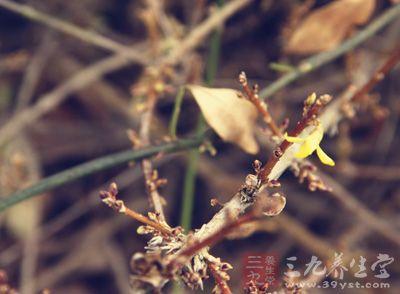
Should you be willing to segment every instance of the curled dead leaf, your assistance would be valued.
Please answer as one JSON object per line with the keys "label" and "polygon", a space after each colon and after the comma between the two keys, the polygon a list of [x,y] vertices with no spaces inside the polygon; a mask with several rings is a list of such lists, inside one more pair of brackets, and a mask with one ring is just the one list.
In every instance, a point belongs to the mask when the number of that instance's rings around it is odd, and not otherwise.
{"label": "curled dead leaf", "polygon": [[257,153],[259,149],[258,143],[256,142],[254,134],[256,121],[258,114],[256,108],[252,103],[244,99],[239,98],[237,91],[232,89],[218,88],[210,88],[194,85],[187,86],[199,106],[207,122],[223,140],[236,144],[245,151],[251,154]]}
{"label": "curled dead leaf", "polygon": [[292,54],[310,54],[334,49],[346,38],[348,34],[355,25],[361,25],[366,23],[375,9],[376,0],[338,0],[313,11],[304,19],[291,35],[286,46],[285,51]]}

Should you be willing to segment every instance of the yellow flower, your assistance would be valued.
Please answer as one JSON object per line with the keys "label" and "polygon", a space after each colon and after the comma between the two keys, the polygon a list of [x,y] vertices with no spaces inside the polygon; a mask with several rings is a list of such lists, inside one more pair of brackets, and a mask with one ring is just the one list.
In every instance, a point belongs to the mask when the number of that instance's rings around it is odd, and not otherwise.
{"label": "yellow flower", "polygon": [[301,143],[299,150],[295,155],[295,157],[302,159],[307,157],[313,153],[316,150],[318,156],[322,163],[330,166],[334,166],[335,162],[323,151],[319,145],[322,140],[323,136],[323,128],[319,123],[314,130],[305,138],[302,138],[289,136],[285,133],[284,137],[288,142],[295,143]]}

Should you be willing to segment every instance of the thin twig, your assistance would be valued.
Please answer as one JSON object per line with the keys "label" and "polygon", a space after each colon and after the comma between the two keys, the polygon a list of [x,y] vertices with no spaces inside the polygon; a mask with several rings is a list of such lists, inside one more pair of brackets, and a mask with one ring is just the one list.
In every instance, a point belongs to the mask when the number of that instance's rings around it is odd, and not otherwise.
{"label": "thin twig", "polygon": [[[227,217],[235,218],[244,212],[253,203],[243,203],[241,200],[241,193],[237,192],[228,202],[224,204],[223,208],[217,213],[213,217],[209,222],[205,224],[195,233],[195,237],[199,239],[204,239],[213,234],[225,226]],[[259,175],[259,179],[263,182],[267,182],[270,180],[277,180],[286,169],[291,166],[294,159],[294,155],[297,150],[297,146],[289,144],[287,141],[283,141],[279,148],[275,149],[275,153],[263,168]],[[325,131],[334,126],[344,117],[341,113],[341,105],[352,97],[357,91],[357,89],[351,89],[351,91],[347,91],[344,95],[329,105],[321,115],[319,119]],[[307,135],[309,131],[306,127],[310,118],[315,119],[321,108],[318,104],[309,110],[309,115],[299,122],[295,129],[289,134],[292,136]],[[394,16],[393,12],[396,16],[400,11],[400,5],[397,5],[395,10],[392,9],[390,14],[385,13],[379,20],[374,22],[375,31],[377,31],[376,27],[383,22],[392,20]]]}
{"label": "thin twig", "polygon": [[[69,249],[69,253],[64,257],[54,266],[49,269],[45,269],[36,276],[36,290],[45,288],[46,287],[51,287],[70,273],[80,268],[84,265],[90,264],[94,258],[100,258],[104,255],[99,254],[100,252],[96,249],[100,249],[98,245],[107,238],[116,233],[128,223],[127,218],[114,218],[88,225],[74,236],[79,241],[76,245]],[[137,200],[134,203],[130,203],[130,205],[144,209],[143,205],[139,204]]]}
{"label": "thin twig", "polygon": [[389,166],[367,165],[363,165],[346,162],[347,163],[342,163],[337,167],[339,168],[338,173],[347,177],[354,178],[358,178],[371,179],[385,181],[391,181],[400,180],[400,166]]}
{"label": "thin twig", "polygon": [[19,72],[23,70],[26,66],[31,56],[30,55],[26,50],[22,49],[21,49],[10,53],[1,55],[0,64],[0,74],[4,74],[6,72]]}
{"label": "thin twig", "polygon": [[159,223],[153,221],[141,214],[136,212],[137,211],[132,210],[127,207],[125,208],[124,214],[136,220],[152,227],[167,235],[171,234],[171,230],[164,226],[163,226]]}
{"label": "thin twig", "polygon": [[[132,115],[132,111],[127,106],[127,101],[129,101],[129,96],[124,91],[105,79],[99,78],[99,80],[95,81],[89,85],[75,92],[78,98],[85,99],[97,104],[99,102],[104,104],[105,108],[110,109],[110,111],[116,111],[120,117],[124,117],[128,120],[136,121],[136,117]],[[54,61],[55,65],[49,68],[50,78],[52,82],[57,83],[57,84],[69,78],[83,70],[86,66],[82,63],[72,54],[58,50],[57,55]],[[96,99],[91,98],[96,96]]]}
{"label": "thin twig", "polygon": [[374,88],[376,84],[383,80],[388,73],[400,62],[400,44],[398,44],[384,64],[373,74],[369,81],[362,86],[353,96],[350,100],[354,102],[359,102],[359,100],[361,100]]}
{"label": "thin twig", "polygon": [[[400,245],[400,235],[396,229],[390,223],[383,220],[377,215],[371,211],[346,190],[343,186],[339,184],[330,177],[319,170],[318,175],[323,181],[325,183],[333,189],[332,193],[328,194],[341,202],[344,207],[350,211],[362,222],[367,223],[369,227],[393,242]],[[349,93],[354,93],[349,99],[346,94],[343,97],[349,100],[358,101],[364,97],[386,74],[400,61],[400,47],[396,47],[389,56],[384,64],[378,68],[368,81],[362,86],[358,90],[354,90]],[[341,117],[339,114],[329,114],[338,120],[330,121],[323,116],[326,114],[321,114],[321,121],[325,123],[325,125],[327,120],[331,125],[336,124]],[[292,134],[297,137],[301,132],[300,130],[304,122],[299,122]],[[330,107],[337,111],[340,109],[338,101]],[[264,168],[267,173],[269,169],[268,165],[273,163],[276,159],[273,159],[269,161]],[[286,149],[286,140],[279,147],[283,153]],[[343,103],[340,98],[339,102]],[[329,109],[328,113],[333,110]],[[263,178],[264,174],[260,177]],[[263,169],[262,173],[265,172]]]}
{"label": "thin twig", "polygon": [[[39,118],[45,113],[53,109],[66,99],[67,95],[97,80],[103,75],[116,69],[118,69],[130,63],[123,55],[116,55],[100,61],[89,67],[82,70],[53,91],[42,97],[33,107],[21,112],[8,121],[8,123],[0,129],[0,146],[6,142],[22,129]],[[187,52],[186,50],[192,49],[192,46],[199,44],[208,33],[212,31],[215,27],[223,22],[242,7],[236,0],[234,6],[230,5],[222,8],[190,33],[184,42],[189,44],[182,54]],[[58,174],[64,178],[59,179],[55,176],[48,178],[45,182],[41,182],[29,189],[13,195],[13,200],[8,198],[0,202],[0,212],[6,208],[25,199],[29,198],[41,192],[46,191],[63,184],[67,181],[71,181],[82,176],[73,177],[67,176],[65,179],[63,176],[69,174],[69,170]],[[91,167],[89,173],[109,167],[105,164],[100,168],[95,170]],[[199,146],[199,142],[190,147]],[[171,55],[177,54],[172,51]],[[164,64],[168,58],[163,61]],[[149,156],[153,155],[151,151]],[[177,58],[174,62],[178,62]]]}
{"label": "thin twig", "polygon": [[168,37],[169,38],[173,37],[176,35],[176,31],[174,29],[174,25],[169,17],[166,15],[165,11],[164,2],[166,1],[152,0],[146,0],[147,5],[151,10],[154,15],[155,20],[157,21],[164,35]]}
{"label": "thin twig", "polygon": [[[180,224],[186,231],[190,230],[192,226],[193,210],[196,184],[197,168],[200,156],[200,150],[192,150],[188,155],[188,160],[185,173],[185,177],[183,185],[183,195]],[[209,86],[213,85],[218,68],[218,62],[220,53],[222,30],[215,30],[211,37],[209,49],[209,54],[207,59],[205,79],[205,83]],[[197,119],[196,134],[201,134],[205,130],[207,125],[203,116],[200,112]],[[223,3],[219,3],[220,6]]]}
{"label": "thin twig", "polygon": [[123,294],[127,294],[131,293],[128,281],[129,279],[129,273],[127,267],[125,266],[126,260],[122,250],[116,243],[110,240],[105,240],[103,247],[103,251],[105,255],[110,266],[110,269],[113,273],[114,278],[115,282],[118,287],[119,293]]}
{"label": "thin twig", "polygon": [[[90,192],[85,199],[81,199],[59,214],[54,218],[42,225],[41,230],[40,238],[39,242],[50,238],[72,222],[96,207],[101,205],[98,199],[99,190],[107,188],[103,185],[97,187]],[[129,169],[122,172],[111,180],[113,182],[118,182],[119,189],[124,189],[133,182],[139,180],[142,174],[139,168],[134,168],[133,171]],[[20,243],[16,243],[11,246],[3,250],[0,254],[0,264],[6,266],[17,259],[19,257],[20,247]]]}
{"label": "thin twig", "polygon": [[330,128],[335,127],[344,116],[344,112],[342,110],[343,105],[350,102],[355,104],[360,103],[362,99],[366,96],[366,91],[372,89],[382,78],[386,76],[391,69],[393,69],[400,60],[400,47],[396,46],[396,48],[389,55],[389,57],[383,65],[379,67],[367,82],[361,86],[357,87],[353,85],[350,85],[345,92],[332,103],[330,107],[323,112],[321,116],[321,120],[325,131],[328,131]]}
{"label": "thin twig", "polygon": [[283,136],[283,135],[273,119],[267,108],[267,106],[259,97],[255,90],[251,89],[250,89],[245,72],[241,72],[239,75],[239,81],[242,86],[242,88],[248,100],[256,107],[258,111],[261,115],[264,121],[268,126],[272,132],[273,134],[279,138]]}
{"label": "thin twig", "polygon": [[[187,231],[191,229],[192,223],[193,208],[194,204],[197,170],[200,154],[200,150],[192,150],[188,155],[188,160],[186,168],[183,189],[183,198],[182,203],[180,224]],[[205,82],[210,87],[213,83],[218,70],[222,31],[220,30],[215,30],[211,37],[209,45],[209,52],[206,65]],[[198,116],[195,133],[198,134],[202,133],[206,128],[206,122],[201,112]],[[222,7],[223,1],[221,0],[217,2],[220,10]]]}
{"label": "thin twig", "polygon": [[77,91],[98,80],[105,74],[129,64],[129,60],[121,56],[116,55],[102,60],[93,64],[93,65],[83,69],[49,93],[43,95],[35,105],[27,109],[23,110],[10,119],[0,130],[0,146],[10,140],[14,135],[49,111],[52,110],[62,103],[72,92]]}
{"label": "thin twig", "polygon": [[109,186],[107,190],[100,191],[100,197],[105,204],[114,210],[118,212],[126,215],[142,223],[152,227],[158,231],[164,234],[169,235],[172,233],[171,229],[167,226],[163,225],[160,221],[165,222],[165,220],[161,219],[159,215],[157,215],[157,221],[151,219],[131,209],[126,205],[124,201],[118,198],[118,188],[117,184],[113,182]]}
{"label": "thin twig", "polygon": [[226,19],[244,7],[250,4],[253,0],[232,0],[210,16],[210,17],[195,27],[191,33],[181,42],[175,48],[165,59],[162,63],[165,64],[177,64],[179,60],[181,60],[183,55],[195,48],[208,34],[216,28],[224,23]]}
{"label": "thin twig", "polygon": [[386,25],[397,18],[400,13],[400,4],[397,4],[383,13],[361,31],[353,37],[342,43],[340,46],[333,50],[315,55],[301,62],[299,66],[292,71],[286,74],[270,85],[262,90],[259,95],[261,99],[264,99],[271,96],[278,91],[304,75],[330,62],[348,52],[368,39],[373,36]]}
{"label": "thin twig", "polygon": [[[354,214],[361,221],[368,224],[370,228],[371,228],[396,244],[400,244],[400,235],[396,229],[390,223],[383,220],[377,215],[371,211],[346,190],[343,186],[339,184],[330,177],[319,170],[318,175],[323,181],[325,183],[333,189],[332,193],[328,194],[341,202],[343,206]],[[340,114],[340,107],[346,99],[359,102],[384,76],[400,61],[400,47],[396,47],[389,56],[382,66],[380,66],[366,83],[357,90],[350,91],[350,95],[345,95],[340,99],[331,105],[330,109],[327,109],[327,113],[322,113],[320,120],[324,123],[326,128],[333,125],[337,124],[342,117]],[[299,122],[292,134],[297,137],[301,132],[299,132],[303,123]],[[284,151],[286,147],[286,141],[284,141],[279,148]],[[264,168],[268,172],[271,161],[269,161]],[[328,118],[333,116],[334,120]]]}
{"label": "thin twig", "polygon": [[110,39],[92,31],[83,29],[77,26],[61,20],[45,13],[43,13],[27,5],[20,4],[9,0],[0,0],[0,6],[10,10],[32,20],[42,23],[52,28],[72,36],[81,40],[112,52],[117,53],[137,63],[144,64],[148,63],[147,56],[143,55],[140,51],[124,45]]}
{"label": "thin twig", "polygon": [[35,279],[38,262],[39,258],[40,244],[40,236],[41,232],[40,229],[35,229],[29,233],[29,234],[23,242],[23,257],[21,265],[21,276],[20,287],[21,293],[35,293]]}
{"label": "thin twig", "polygon": [[53,40],[51,35],[48,32],[44,37],[32,58],[25,72],[22,83],[17,95],[16,99],[17,103],[16,108],[16,112],[26,107],[29,103],[34,93],[39,81],[42,76],[42,72],[45,67],[46,63],[54,50],[56,46],[56,42]]}
{"label": "thin twig", "polygon": [[[372,34],[371,31],[375,32],[377,31],[386,24],[393,20],[400,10],[400,4],[392,8],[382,16],[371,24],[367,29],[363,31],[361,36],[357,35],[353,38],[359,37],[354,41],[355,45],[353,46],[357,45],[365,39]],[[31,196],[31,194],[27,196],[20,196],[12,201],[7,197],[6,202],[0,202],[0,211],[4,210],[7,207],[13,204]],[[232,205],[227,207],[242,207],[239,201],[236,197],[232,203]],[[225,215],[225,211],[217,214],[213,220],[219,219]],[[324,63],[318,62],[320,63],[315,63],[315,67],[323,64],[328,61],[325,60]],[[95,171],[108,167],[103,165],[101,168],[95,170]],[[345,53],[342,48],[339,55]],[[29,193],[37,193],[37,192],[31,190]],[[346,50],[353,49],[352,45]],[[294,79],[290,79],[289,83],[290,82],[297,78],[296,76]],[[368,34],[364,32],[369,28]],[[38,190],[42,192],[43,187]],[[242,211],[242,209],[239,209],[238,212]],[[281,87],[276,90],[273,91],[278,91]],[[61,183],[59,183],[55,186],[57,186]],[[204,233],[204,230],[200,232]],[[48,188],[45,189],[47,192]],[[282,87],[286,85],[285,83]]]}
{"label": "thin twig", "polygon": [[[325,241],[320,237],[312,233],[304,226],[291,217],[286,213],[282,213],[278,216],[273,218],[267,218],[259,220],[259,225],[254,228],[260,230],[268,229],[268,224],[275,223],[288,234],[305,247],[316,253],[320,256],[328,258],[331,257],[335,249],[332,245]],[[204,176],[208,176],[208,179],[214,187],[221,190],[225,190],[229,187],[233,187],[240,183],[242,177],[231,173],[229,175],[221,168],[217,166],[214,166],[210,160],[203,160],[201,163],[201,170]],[[211,177],[208,172],[208,171],[212,169],[214,171]]]}
{"label": "thin twig", "polygon": [[365,206],[360,202],[352,195],[341,185],[337,184],[331,177],[320,172],[319,175],[323,181],[336,192],[330,195],[341,202],[344,207],[350,211],[362,222],[372,229],[386,238],[391,241],[400,246],[400,232],[391,223],[384,220]]}
{"label": "thin twig", "polygon": [[[145,184],[147,192],[154,210],[158,215],[162,221],[165,221],[165,217],[163,209],[163,201],[159,193],[158,188],[154,183],[153,175],[155,171],[154,172],[153,166],[151,160],[147,159],[143,159],[141,163],[142,169],[144,176]],[[146,104],[146,108],[141,117],[141,124],[139,133],[140,147],[150,146],[150,128],[152,124],[152,121],[156,103],[157,101],[158,95],[156,91],[153,86],[149,86]]]}
{"label": "thin twig", "polygon": [[221,294],[231,294],[232,292],[228,284],[227,283],[221,276],[218,272],[218,270],[215,264],[209,262],[208,267],[219,289]]}
{"label": "thin twig", "polygon": [[[129,218],[121,217],[113,217],[115,218],[108,219],[98,222],[91,223],[87,225],[74,235],[74,239],[79,240],[75,246],[67,248],[69,253],[64,257],[54,266],[49,269],[43,270],[37,277],[36,285],[37,290],[45,287],[49,288],[58,282],[63,280],[67,275],[74,271],[91,262],[93,255],[89,254],[92,253],[99,258],[97,249],[102,242],[108,240],[112,236],[121,231],[125,232],[130,230],[126,226],[132,223]],[[131,207],[134,207],[141,211],[146,209],[146,202],[141,200],[140,198],[137,198],[127,204]]]}
{"label": "thin twig", "polygon": [[[33,107],[19,113],[8,121],[0,130],[0,146],[10,139],[21,130],[35,121],[43,115],[56,107],[68,97],[73,92],[79,90],[96,81],[104,75],[108,73],[130,64],[131,60],[127,59],[125,55],[121,54],[117,54],[95,63],[91,66],[83,69],[73,76],[68,80],[49,93],[42,96],[39,100]],[[224,22],[235,13],[252,0],[235,0],[214,13],[202,23],[190,32],[186,38],[172,49],[169,55],[160,57],[155,63],[158,64],[160,69],[167,64],[177,64],[187,52],[200,44],[209,33]]]}
{"label": "thin twig", "polygon": [[273,219],[283,231],[289,235],[306,248],[317,254],[321,257],[327,260],[333,256],[337,248],[334,247],[328,242],[310,232],[306,226],[297,221],[286,213],[281,213],[279,216]]}

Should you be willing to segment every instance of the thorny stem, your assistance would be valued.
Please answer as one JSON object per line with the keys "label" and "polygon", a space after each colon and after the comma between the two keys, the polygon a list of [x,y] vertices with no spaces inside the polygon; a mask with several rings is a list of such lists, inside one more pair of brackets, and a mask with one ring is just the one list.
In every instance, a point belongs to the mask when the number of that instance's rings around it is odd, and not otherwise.
{"label": "thorny stem", "polygon": [[221,292],[219,293],[224,294],[231,294],[232,292],[227,283],[221,276],[218,272],[218,270],[215,264],[211,263],[209,263],[208,266],[209,269],[214,278],[215,281]]}
{"label": "thorny stem", "polygon": [[6,197],[0,201],[0,212],[22,201],[63,185],[67,183],[105,169],[111,168],[120,164],[135,160],[139,160],[145,158],[155,155],[161,152],[166,153],[171,153],[197,147],[203,143],[206,134],[201,134],[203,135],[190,139],[182,139],[177,141],[156,146],[133,150],[123,151],[99,158],[93,160],[53,175],[44,179],[24,190],[17,192]]}
{"label": "thorny stem", "polygon": [[353,37],[342,43],[340,46],[333,50],[315,55],[302,61],[299,66],[283,76],[261,91],[259,95],[261,99],[264,99],[271,96],[278,91],[304,75],[324,65],[341,56],[376,34],[381,29],[396,18],[400,13],[400,4],[398,4],[384,12],[361,31]]}

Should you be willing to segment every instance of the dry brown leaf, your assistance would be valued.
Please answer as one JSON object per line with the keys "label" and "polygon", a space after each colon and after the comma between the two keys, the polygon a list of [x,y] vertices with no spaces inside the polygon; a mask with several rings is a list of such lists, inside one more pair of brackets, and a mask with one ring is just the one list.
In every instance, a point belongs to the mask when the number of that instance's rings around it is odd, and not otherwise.
{"label": "dry brown leaf", "polygon": [[285,49],[287,53],[296,54],[308,54],[331,50],[338,46],[346,37],[351,30],[356,25],[361,25],[367,22],[374,10],[376,4],[376,0],[337,0],[323,7],[313,11],[301,22],[299,26],[291,35]]}
{"label": "dry brown leaf", "polygon": [[253,154],[258,153],[259,147],[254,136],[255,124],[258,114],[254,105],[250,102],[244,99],[238,97],[237,91],[231,89],[213,88],[208,88],[196,85],[192,85],[187,87],[191,92],[199,106],[207,122],[223,140],[234,143],[241,147],[246,152]]}

